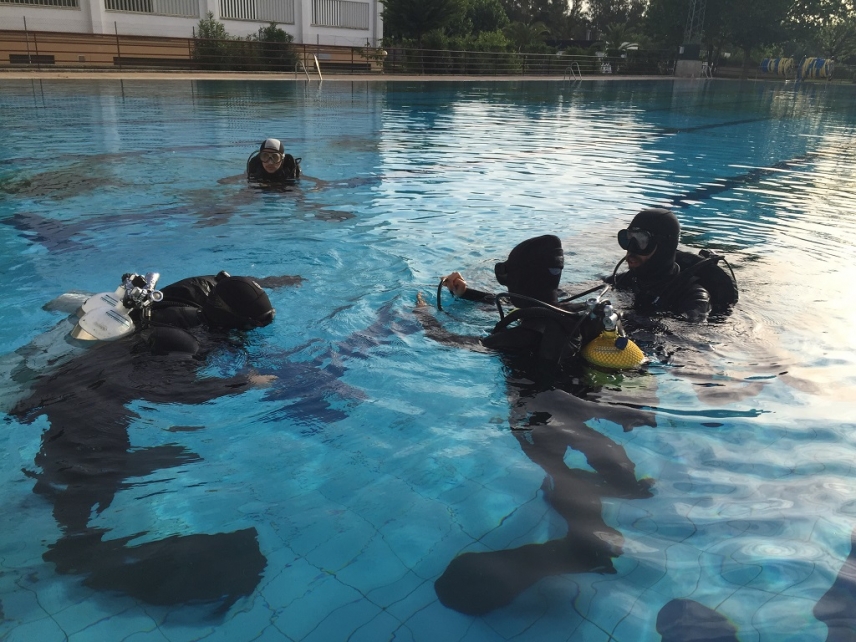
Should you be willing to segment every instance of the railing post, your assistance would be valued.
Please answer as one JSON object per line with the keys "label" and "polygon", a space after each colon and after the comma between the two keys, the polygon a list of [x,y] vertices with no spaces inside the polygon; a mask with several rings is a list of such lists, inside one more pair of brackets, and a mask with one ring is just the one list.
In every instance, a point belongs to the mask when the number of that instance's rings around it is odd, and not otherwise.
{"label": "railing post", "polygon": [[29,42],[29,35],[26,20],[26,16],[23,17],[25,36],[26,40],[27,54],[28,65],[32,65],[32,58],[30,53]]}
{"label": "railing post", "polygon": [[116,41],[117,53],[117,60],[120,71],[122,68],[121,54],[119,40],[117,23],[118,22],[114,21],[114,29]]}
{"label": "railing post", "polygon": [[35,31],[33,35],[36,60],[37,68],[40,72],[40,60],[37,39],[37,35]]}

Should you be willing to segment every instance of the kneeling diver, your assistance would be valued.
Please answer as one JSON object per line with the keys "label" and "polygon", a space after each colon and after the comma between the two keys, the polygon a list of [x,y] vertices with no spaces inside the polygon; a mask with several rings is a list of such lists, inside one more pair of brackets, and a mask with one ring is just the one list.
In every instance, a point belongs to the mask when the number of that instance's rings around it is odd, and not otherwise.
{"label": "kneeling diver", "polygon": [[[468,288],[458,272],[451,274],[441,282],[461,297],[478,301],[511,301],[519,309],[503,317],[492,334],[483,339],[452,334],[444,330],[422,301],[416,312],[428,335],[442,343],[498,352],[508,370],[507,391],[512,406],[510,425],[525,455],[544,470],[547,476],[542,486],[544,499],[567,522],[567,535],[558,539],[490,552],[466,552],[455,557],[435,583],[435,590],[442,604],[465,614],[480,615],[509,604],[540,579],[553,575],[585,572],[614,573],[612,559],[622,554],[623,535],[605,523],[602,513],[602,497],[650,498],[651,479],[637,480],[634,465],[621,445],[585,423],[595,417],[617,423],[627,430],[643,425],[655,426],[653,414],[626,407],[586,400],[578,356],[580,346],[601,334],[606,324],[614,324],[612,344],[621,339],[617,316],[606,301],[593,300],[584,304],[561,301],[558,287],[564,262],[560,238],[548,235],[525,241],[514,248],[505,262],[496,265],[497,280],[508,287],[508,293],[494,296]],[[571,468],[564,462],[568,447],[583,453],[591,469]],[[624,344],[624,350],[612,345],[613,350],[635,355],[626,365],[638,365],[642,358]]]}

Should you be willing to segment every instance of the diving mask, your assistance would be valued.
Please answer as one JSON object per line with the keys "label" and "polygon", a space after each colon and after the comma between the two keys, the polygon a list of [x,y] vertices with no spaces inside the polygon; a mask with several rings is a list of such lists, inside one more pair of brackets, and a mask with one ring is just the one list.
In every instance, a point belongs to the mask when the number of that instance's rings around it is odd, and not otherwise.
{"label": "diving mask", "polygon": [[632,227],[620,230],[617,235],[619,246],[630,253],[645,256],[652,253],[656,247],[656,236],[646,230]]}
{"label": "diving mask", "polygon": [[281,162],[283,159],[283,155],[279,153],[275,152],[267,152],[260,152],[260,159],[263,163],[274,164]]}

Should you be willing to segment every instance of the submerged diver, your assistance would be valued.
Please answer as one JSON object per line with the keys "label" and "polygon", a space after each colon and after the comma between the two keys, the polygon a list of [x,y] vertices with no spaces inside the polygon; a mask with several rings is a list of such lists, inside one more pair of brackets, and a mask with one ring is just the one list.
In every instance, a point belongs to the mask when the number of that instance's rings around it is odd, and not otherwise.
{"label": "submerged diver", "polygon": [[[650,498],[651,479],[636,479],[635,467],[620,444],[585,424],[594,417],[617,423],[627,431],[642,425],[655,426],[653,414],[622,406],[588,401],[580,367],[579,346],[602,330],[607,301],[596,305],[566,304],[560,309],[558,286],[564,262],[560,239],[552,235],[525,241],[513,249],[506,261],[495,266],[499,282],[508,286],[508,296],[519,310],[506,316],[485,340],[446,332],[419,297],[416,312],[429,337],[447,345],[496,350],[508,370],[507,390],[512,406],[510,424],[523,452],[547,473],[542,489],[546,501],[567,523],[567,534],[560,539],[503,550],[464,553],[454,558],[435,584],[435,591],[443,605],[466,614],[481,615],[508,604],[539,580],[552,575],[583,572],[614,573],[612,559],[622,554],[623,535],[603,522],[602,497]],[[455,272],[441,283],[472,300],[489,301],[498,297],[464,287]],[[572,469],[564,462],[568,447],[583,453],[592,470]],[[518,320],[520,325],[511,328],[505,319]]]}
{"label": "submerged diver", "polygon": [[[146,533],[117,539],[109,537],[110,529],[90,526],[90,520],[110,506],[117,492],[136,485],[130,480],[201,459],[178,443],[139,448],[133,446],[127,430],[139,415],[127,405],[136,400],[160,403],[198,404],[244,391],[251,384],[268,382],[247,371],[227,378],[199,378],[198,373],[212,351],[237,347],[241,337],[229,331],[263,327],[272,322],[275,312],[266,293],[251,277],[234,277],[222,272],[216,276],[192,277],[163,288],[163,298],[134,313],[135,332],[112,341],[100,341],[51,373],[35,378],[29,396],[18,403],[10,414],[26,424],[45,414],[49,423],[34,461],[41,471],[27,473],[36,480],[34,492],[49,499],[63,536],[45,551],[44,559],[55,564],[58,573],[85,575],[84,583],[92,588],[124,592],[148,603],[173,604],[198,601],[217,602],[222,610],[255,589],[266,563],[253,528],[214,534],[176,535],[135,545],[128,543]],[[126,275],[133,287],[146,286],[133,275]]]}
{"label": "submerged diver", "polygon": [[253,153],[247,161],[247,176],[250,181],[266,183],[282,183],[300,178],[300,165],[301,159],[285,153],[283,144],[279,139],[269,138],[262,142],[259,151]]}
{"label": "submerged diver", "polygon": [[[618,289],[630,290],[634,296],[633,308],[637,313],[648,315],[664,312],[678,314],[690,321],[705,321],[711,312],[718,314],[727,313],[738,300],[737,285],[733,275],[719,267],[718,262],[723,258],[704,250],[699,255],[677,250],[681,231],[679,222],[672,211],[664,209],[647,209],[638,213],[627,228],[618,232],[618,243],[627,254],[617,265],[613,275],[608,281]],[[622,261],[627,263],[628,271],[615,275]]]}

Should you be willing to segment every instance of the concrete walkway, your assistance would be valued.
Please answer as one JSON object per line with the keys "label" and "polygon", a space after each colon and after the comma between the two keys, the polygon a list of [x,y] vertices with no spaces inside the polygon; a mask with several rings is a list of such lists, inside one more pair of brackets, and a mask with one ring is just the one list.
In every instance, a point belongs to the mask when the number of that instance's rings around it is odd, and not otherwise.
{"label": "concrete walkway", "polygon": [[[106,69],[102,70],[55,69],[39,70],[0,68],[0,82],[7,80],[33,79],[54,80],[60,79],[93,80],[113,79],[118,80],[213,80],[300,81],[307,82],[306,74],[284,73],[222,72],[204,72],[188,70],[176,71],[147,71]],[[484,76],[435,75],[345,74],[323,74],[324,81],[337,82],[383,82],[394,81],[483,82],[562,81],[567,79],[559,75],[551,76],[524,76],[520,75]],[[627,76],[606,74],[600,75],[584,76],[581,81],[650,80],[674,80],[674,76]],[[310,74],[310,81],[318,81],[318,74]]]}

